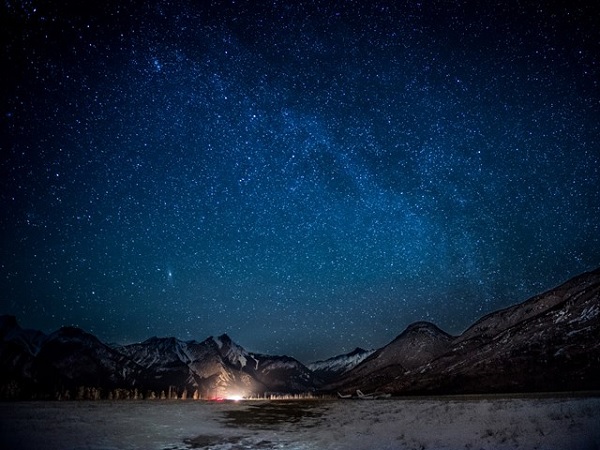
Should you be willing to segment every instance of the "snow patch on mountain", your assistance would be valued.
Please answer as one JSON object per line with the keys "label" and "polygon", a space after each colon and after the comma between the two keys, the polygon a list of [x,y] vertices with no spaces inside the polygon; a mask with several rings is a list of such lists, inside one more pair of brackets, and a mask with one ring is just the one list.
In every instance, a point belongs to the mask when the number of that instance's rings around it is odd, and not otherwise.
{"label": "snow patch on mountain", "polygon": [[217,337],[213,336],[212,339],[216,344],[219,349],[221,349],[223,346],[223,342]]}
{"label": "snow patch on mountain", "polygon": [[216,338],[212,338],[217,342],[220,343],[219,349],[224,358],[226,358],[232,365],[237,366],[242,370],[247,364],[248,360],[251,356],[245,349],[237,344],[231,340],[228,335],[224,334]]}
{"label": "snow patch on mountain", "polygon": [[271,362],[268,366],[268,369],[265,369],[265,372],[268,372],[269,370],[284,369],[295,369],[299,366],[298,365],[295,361],[273,361],[275,362]]}
{"label": "snow patch on mountain", "polygon": [[181,341],[178,341],[175,347],[175,351],[179,359],[183,362],[187,364],[192,360],[188,352],[186,343]]}
{"label": "snow patch on mountain", "polygon": [[591,320],[596,317],[600,313],[600,309],[597,304],[596,304],[589,307],[584,309],[584,310],[580,316],[573,321],[575,322],[582,322]]}
{"label": "snow patch on mountain", "polygon": [[320,372],[325,371],[339,374],[350,370],[359,364],[369,356],[374,353],[374,350],[365,350],[361,348],[356,348],[355,350],[349,353],[336,356],[326,360],[318,361],[309,364],[308,367],[312,372]]}

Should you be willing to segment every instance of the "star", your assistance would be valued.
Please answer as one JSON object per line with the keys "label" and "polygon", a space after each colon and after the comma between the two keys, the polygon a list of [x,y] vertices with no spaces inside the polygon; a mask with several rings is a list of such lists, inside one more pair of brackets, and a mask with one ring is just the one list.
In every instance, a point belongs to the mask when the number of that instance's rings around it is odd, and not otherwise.
{"label": "star", "polygon": [[548,5],[544,8],[504,1],[492,4],[316,2],[210,2],[150,5],[109,2],[70,11],[56,2],[33,6],[25,1],[1,5],[7,25],[1,35],[2,116],[0,178],[0,312],[16,315],[25,326],[50,331],[68,323],[92,330],[105,342],[142,341],[151,335],[180,336],[179,324],[191,322],[185,335],[197,339],[225,333],[254,351],[287,353],[304,361],[327,358],[351,348],[381,348],[413,321],[428,320],[456,335],[483,314],[517,303],[599,264],[600,143],[596,16],[591,5]]}

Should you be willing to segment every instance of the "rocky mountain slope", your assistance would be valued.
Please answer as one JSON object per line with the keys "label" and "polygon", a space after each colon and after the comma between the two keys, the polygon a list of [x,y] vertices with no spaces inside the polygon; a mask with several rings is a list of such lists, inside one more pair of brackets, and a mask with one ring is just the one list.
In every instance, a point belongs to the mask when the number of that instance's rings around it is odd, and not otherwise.
{"label": "rocky mountain slope", "polygon": [[141,343],[123,346],[107,346],[89,333],[75,327],[64,327],[48,336],[20,328],[13,316],[1,316],[0,321],[0,398],[65,398],[82,397],[87,398],[106,397],[110,395],[143,397],[147,396],[220,398],[230,396],[263,395],[267,393],[297,393],[312,391],[315,385],[311,371],[298,361],[290,357],[253,354],[248,352],[225,335],[209,338],[202,342],[180,340],[173,338],[151,338]]}
{"label": "rocky mountain slope", "polygon": [[33,330],[22,330],[13,316],[0,316],[0,398],[89,398],[157,396],[172,397],[194,396],[205,398],[286,393],[379,390],[396,394],[431,394],[587,390],[600,390],[600,269],[573,278],[556,288],[516,305],[484,316],[459,336],[451,336],[429,322],[418,322],[411,325],[389,344],[375,351],[357,349],[350,353],[314,363],[307,367],[291,357],[265,355],[248,352],[225,335],[210,337],[201,342],[154,337],[138,344],[109,346],[79,328],[65,327],[49,335]]}
{"label": "rocky mountain slope", "polygon": [[357,348],[349,353],[340,355],[321,361],[317,361],[309,364],[308,367],[319,381],[325,383],[333,381],[348,372],[359,364],[365,359],[375,352],[372,350],[365,350],[361,348]]}
{"label": "rocky mountain slope", "polygon": [[185,342],[172,338],[152,338],[141,343],[120,347],[120,351],[142,367],[145,375],[140,383],[153,389],[169,384],[193,392],[197,391],[203,397],[225,397],[229,395],[258,395],[267,392],[304,392],[313,389],[312,373],[296,359],[285,356],[273,356],[250,353],[234,342],[225,334],[218,337],[210,337],[203,342],[189,341]]}
{"label": "rocky mountain slope", "polygon": [[365,380],[369,380],[368,385],[380,384],[388,372],[401,373],[415,369],[433,360],[444,353],[449,349],[452,337],[430,322],[417,322],[407,327],[400,335],[387,345],[376,351],[353,369],[344,374],[334,385],[344,387],[350,385],[354,388],[364,387]]}
{"label": "rocky mountain slope", "polygon": [[[538,391],[595,390],[600,388],[600,269],[581,275],[543,294],[534,297],[522,303],[490,314],[479,320],[459,336],[452,338],[444,334],[434,341],[433,351],[423,353],[424,359],[413,359],[414,364],[408,364],[401,354],[383,361],[377,361],[377,352],[331,387],[351,391],[356,388],[380,389],[384,391],[401,394],[519,392]],[[415,342],[428,342],[419,338]],[[402,334],[394,342],[401,340]],[[410,349],[405,347],[401,353]]]}

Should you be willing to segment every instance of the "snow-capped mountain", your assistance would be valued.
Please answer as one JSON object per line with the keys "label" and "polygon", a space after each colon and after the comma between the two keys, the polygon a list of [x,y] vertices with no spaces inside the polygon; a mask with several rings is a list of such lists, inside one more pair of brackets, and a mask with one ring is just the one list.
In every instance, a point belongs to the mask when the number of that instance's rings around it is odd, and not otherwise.
{"label": "snow-capped mountain", "polygon": [[349,353],[336,356],[325,360],[312,362],[307,366],[322,382],[327,383],[341,376],[355,367],[372,354],[376,350],[367,350],[357,347],[356,349]]}
{"label": "snow-capped mountain", "polygon": [[589,390],[600,388],[600,268],[574,278],[552,290],[519,304],[484,316],[459,336],[452,337],[429,322],[418,322],[411,325],[389,344],[375,351],[358,349],[348,354],[312,363],[310,369],[291,357],[266,355],[249,352],[225,335],[210,337],[201,342],[154,337],[137,344],[108,346],[89,333],[75,327],[64,327],[50,335],[21,329],[13,316],[0,316],[0,398],[89,398],[156,395],[177,396],[225,397],[232,395],[260,395],[266,393],[300,393],[317,389],[349,392],[376,389],[399,394]]}
{"label": "snow-capped mountain", "polygon": [[338,384],[343,385],[358,383],[358,388],[363,379],[368,378],[371,384],[376,383],[382,373],[387,371],[402,372],[419,367],[433,360],[447,351],[453,338],[430,322],[417,322],[410,325],[397,337],[391,342],[382,348],[376,351],[341,378]]}
{"label": "snow-capped mountain", "polygon": [[119,347],[119,351],[144,368],[142,379],[138,383],[152,389],[159,389],[165,386],[175,386],[179,392],[184,390],[189,391],[190,395],[194,392],[203,397],[225,397],[229,395],[261,395],[267,392],[304,392],[313,389],[312,373],[297,360],[284,356],[273,356],[250,353],[223,334],[217,337],[210,337],[202,342],[192,341],[183,341],[173,338],[151,338],[141,343]]}
{"label": "snow-capped mountain", "polygon": [[204,398],[226,397],[232,395],[262,395],[266,393],[295,393],[312,391],[314,387],[312,372],[298,361],[286,356],[261,355],[248,352],[225,335],[210,337],[202,342],[154,337],[137,344],[107,346],[94,336],[76,327],[65,327],[47,336],[42,333],[21,329],[13,316],[0,316],[0,398],[71,398],[78,395],[84,398],[106,397],[119,390],[115,395],[130,396],[196,396]]}
{"label": "snow-capped mountain", "polygon": [[187,354],[186,343],[174,338],[163,338],[153,337],[141,343],[115,347],[115,349],[142,368],[135,383],[141,385],[148,390],[155,390],[159,392],[170,386],[187,386],[192,380],[189,368],[190,358]]}
{"label": "snow-capped mountain", "polygon": [[407,360],[401,353],[418,353],[417,349],[405,348],[383,364],[376,361],[383,355],[377,352],[352,371],[334,387],[350,391],[359,387],[376,388],[395,393],[469,393],[591,390],[600,389],[600,277],[600,269],[573,278],[556,288],[521,303],[485,316],[456,338],[447,337],[435,345],[435,352],[424,352],[425,359],[412,358],[412,364],[406,364]]}

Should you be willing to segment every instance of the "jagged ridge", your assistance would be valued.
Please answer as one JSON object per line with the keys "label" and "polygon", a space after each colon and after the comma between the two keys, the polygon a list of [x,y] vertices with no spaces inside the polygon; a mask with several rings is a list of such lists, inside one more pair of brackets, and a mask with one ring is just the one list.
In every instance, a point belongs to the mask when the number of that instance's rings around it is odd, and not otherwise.
{"label": "jagged ridge", "polygon": [[[600,342],[597,338],[600,328],[600,268],[574,278],[551,290],[519,304],[484,316],[459,336],[453,338],[438,332],[433,333],[434,339],[428,338],[421,342],[417,336],[425,337],[424,328],[411,326],[395,340],[351,371],[333,387],[349,390],[367,386],[389,392],[406,394],[410,393],[427,394],[552,391],[600,389]],[[401,353],[408,350],[411,345],[422,345],[421,350],[428,348],[428,341],[433,352],[414,350],[415,355],[421,353],[424,359],[412,358],[412,366]],[[390,348],[401,349],[396,356],[385,358],[385,350]],[[412,334],[416,339],[407,339]]]}
{"label": "jagged ridge", "polygon": [[519,304],[484,316],[459,336],[450,336],[433,324],[420,321],[409,326],[389,344],[375,351],[357,349],[351,353],[312,363],[310,369],[291,357],[265,355],[248,352],[225,334],[199,342],[154,337],[138,344],[108,346],[89,333],[75,327],[64,327],[48,336],[38,331],[21,329],[14,316],[0,316],[0,398],[57,398],[64,392],[86,386],[94,389],[94,398],[112,389],[130,389],[139,392],[169,389],[181,396],[193,392],[204,397],[273,392],[306,392],[319,388],[332,390],[379,389],[394,393],[454,393],[597,389],[600,385],[600,268],[574,278],[551,290]]}

